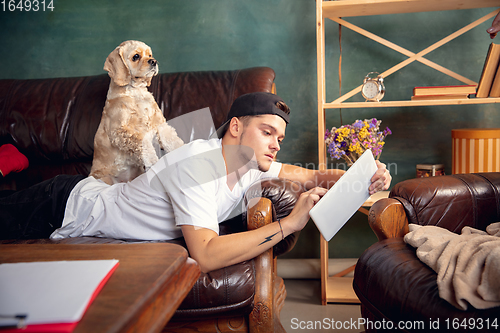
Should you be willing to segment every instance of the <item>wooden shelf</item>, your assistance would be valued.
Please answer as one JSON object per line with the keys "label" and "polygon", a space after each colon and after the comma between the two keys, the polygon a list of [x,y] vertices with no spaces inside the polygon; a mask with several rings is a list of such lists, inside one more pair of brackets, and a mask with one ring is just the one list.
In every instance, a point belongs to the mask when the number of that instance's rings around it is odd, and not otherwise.
{"label": "wooden shelf", "polygon": [[361,304],[353,289],[353,277],[328,277],[327,291],[327,295],[326,302],[337,303],[342,303]]}
{"label": "wooden shelf", "polygon": [[332,103],[326,103],[322,106],[326,109],[343,108],[370,108],[393,107],[409,107],[426,106],[449,105],[462,105],[485,104],[500,103],[500,98],[473,98],[469,99],[430,100],[414,101],[391,101],[369,102],[354,102]]}
{"label": "wooden shelf", "polygon": [[[467,105],[500,103],[500,98],[476,98],[455,100],[393,101],[369,102],[345,102],[361,91],[361,86],[357,87],[330,103],[326,103],[325,38],[325,19],[329,19],[343,26],[408,57],[403,61],[380,74],[385,78],[415,61],[416,61],[445,74],[465,84],[477,84],[477,83],[425,58],[426,55],[486,21],[492,19],[500,10],[495,10],[458,30],[448,36],[417,53],[412,52],[343,19],[347,17],[424,12],[481,8],[500,7],[500,0],[346,0],[328,1],[316,0],[316,17],[318,102],[318,162],[320,170],[324,170],[326,166],[326,148],[324,137],[326,127],[325,120],[325,109],[352,108],[411,107],[447,105]],[[355,299],[352,294],[352,288],[346,288],[349,282],[340,278],[333,278],[328,276],[328,243],[321,235],[320,240],[321,270],[321,282],[322,304],[329,302],[345,302],[349,299]],[[342,294],[347,290],[349,295]]]}
{"label": "wooden shelf", "polygon": [[499,7],[499,0],[463,0],[459,1],[453,0],[339,0],[335,1],[323,1],[323,17],[327,18],[340,17],[366,16],[375,15],[421,12],[468,9],[476,8]]}

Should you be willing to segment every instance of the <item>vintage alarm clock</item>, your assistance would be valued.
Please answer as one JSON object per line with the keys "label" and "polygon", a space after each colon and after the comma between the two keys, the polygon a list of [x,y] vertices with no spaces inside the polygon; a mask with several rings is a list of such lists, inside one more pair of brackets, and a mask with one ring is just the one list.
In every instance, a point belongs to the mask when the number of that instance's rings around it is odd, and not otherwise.
{"label": "vintage alarm clock", "polygon": [[[375,72],[369,72],[364,79],[362,87],[362,94],[366,101],[380,101],[383,97],[385,93],[385,87],[383,83],[383,77],[379,73]],[[373,78],[373,74],[377,74],[377,76]]]}

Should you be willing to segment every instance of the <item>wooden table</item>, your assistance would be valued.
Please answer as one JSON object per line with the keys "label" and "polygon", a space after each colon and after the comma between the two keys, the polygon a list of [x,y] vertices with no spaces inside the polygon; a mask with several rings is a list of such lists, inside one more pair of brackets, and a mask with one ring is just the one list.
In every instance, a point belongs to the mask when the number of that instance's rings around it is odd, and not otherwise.
{"label": "wooden table", "polygon": [[0,263],[67,260],[90,260],[119,259],[119,265],[108,281],[85,313],[74,332],[160,332],[194,284],[200,273],[200,269],[197,263],[188,257],[187,252],[184,248],[178,245],[166,243],[142,243],[138,244],[89,244],[79,245],[57,244],[16,244],[0,245]]}

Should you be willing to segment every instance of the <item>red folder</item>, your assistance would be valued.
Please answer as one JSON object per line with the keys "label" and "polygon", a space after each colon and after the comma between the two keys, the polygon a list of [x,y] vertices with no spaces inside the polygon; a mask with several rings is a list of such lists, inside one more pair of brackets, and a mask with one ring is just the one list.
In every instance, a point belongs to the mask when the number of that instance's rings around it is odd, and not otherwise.
{"label": "red folder", "polygon": [[[77,322],[58,323],[36,324],[29,324],[23,328],[0,328],[0,333],[22,332],[31,333],[29,332],[46,333],[67,333],[71,332],[75,329],[78,324],[78,320]],[[85,312],[94,300],[102,289],[111,276],[117,268],[120,262],[116,262],[116,263],[109,271],[105,277],[101,280],[99,284],[95,289],[86,305]]]}

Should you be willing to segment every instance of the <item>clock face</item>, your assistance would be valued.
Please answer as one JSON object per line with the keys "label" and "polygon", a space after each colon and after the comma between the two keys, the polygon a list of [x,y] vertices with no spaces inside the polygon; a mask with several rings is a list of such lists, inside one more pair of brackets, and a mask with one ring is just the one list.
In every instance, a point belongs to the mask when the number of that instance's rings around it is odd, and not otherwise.
{"label": "clock face", "polygon": [[371,81],[367,81],[363,86],[362,91],[363,95],[368,99],[372,99],[376,97],[378,95],[379,91],[379,87],[375,82]]}

